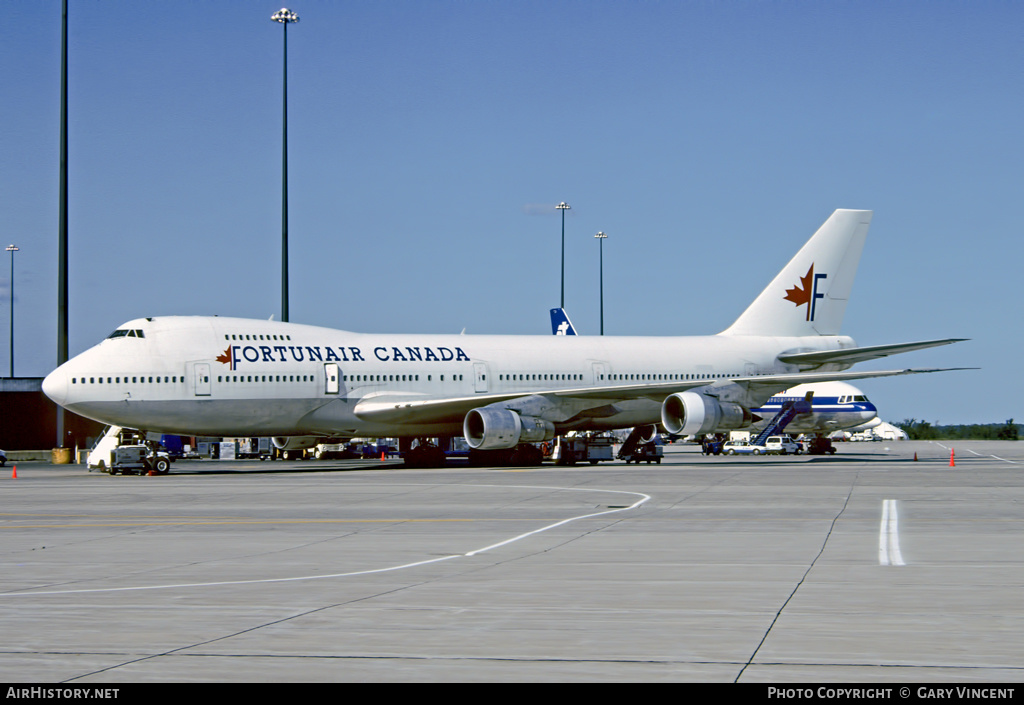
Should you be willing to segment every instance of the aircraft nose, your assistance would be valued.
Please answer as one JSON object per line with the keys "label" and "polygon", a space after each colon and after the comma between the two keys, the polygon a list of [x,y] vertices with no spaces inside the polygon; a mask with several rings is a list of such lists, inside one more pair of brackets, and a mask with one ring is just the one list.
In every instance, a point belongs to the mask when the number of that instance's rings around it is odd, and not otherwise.
{"label": "aircraft nose", "polygon": [[67,400],[68,392],[68,376],[62,365],[45,377],[42,383],[42,389],[45,395],[57,404],[63,406]]}

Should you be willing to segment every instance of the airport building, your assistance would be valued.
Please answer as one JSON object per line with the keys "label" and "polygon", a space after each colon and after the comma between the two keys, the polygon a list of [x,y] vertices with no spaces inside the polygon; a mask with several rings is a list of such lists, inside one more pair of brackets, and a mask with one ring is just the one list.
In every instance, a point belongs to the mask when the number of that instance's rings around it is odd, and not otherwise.
{"label": "airport building", "polygon": [[[31,450],[49,450],[56,446],[57,413],[58,407],[42,391],[42,378],[1,378],[0,383],[0,448],[8,451]],[[65,410],[65,447],[87,448],[91,440],[102,434],[103,425]]]}

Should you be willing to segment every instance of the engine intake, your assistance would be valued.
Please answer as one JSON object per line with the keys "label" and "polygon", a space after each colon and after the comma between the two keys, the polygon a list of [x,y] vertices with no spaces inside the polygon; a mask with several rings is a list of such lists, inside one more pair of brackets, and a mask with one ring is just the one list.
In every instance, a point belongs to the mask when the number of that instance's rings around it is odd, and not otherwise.
{"label": "engine intake", "polygon": [[649,443],[655,440],[655,438],[658,434],[658,426],[655,424],[651,424],[638,427],[640,435],[640,441],[643,443]]}
{"label": "engine intake", "polygon": [[283,437],[274,437],[271,439],[273,444],[277,449],[284,450],[303,450],[311,448],[325,441],[324,439],[314,436],[285,436]]}
{"label": "engine intake", "polygon": [[515,448],[520,442],[540,442],[553,439],[555,432],[554,425],[548,421],[534,417],[522,416],[509,409],[482,407],[470,411],[465,417],[463,427],[464,436],[470,448],[477,450],[493,450]]}
{"label": "engine intake", "polygon": [[691,435],[742,428],[752,423],[752,416],[750,410],[740,405],[729,402],[720,402],[713,398],[693,392],[684,392],[669,395],[662,404],[661,416],[664,427],[670,433],[678,435]]}

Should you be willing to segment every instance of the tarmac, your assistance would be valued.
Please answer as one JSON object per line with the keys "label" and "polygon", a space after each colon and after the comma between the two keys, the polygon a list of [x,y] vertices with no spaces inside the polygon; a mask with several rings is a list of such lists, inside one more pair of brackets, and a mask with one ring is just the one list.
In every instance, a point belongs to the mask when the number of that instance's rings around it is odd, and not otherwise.
{"label": "tarmac", "polygon": [[1017,682],[1024,680],[1024,511],[1024,442],[883,442],[839,444],[836,456],[703,457],[696,446],[668,446],[662,464],[605,463],[572,467],[404,469],[399,461],[240,462],[178,461],[168,476],[111,476],[73,466],[33,462],[0,468],[0,682],[90,684],[166,682],[559,682],[632,681],[776,683]]}

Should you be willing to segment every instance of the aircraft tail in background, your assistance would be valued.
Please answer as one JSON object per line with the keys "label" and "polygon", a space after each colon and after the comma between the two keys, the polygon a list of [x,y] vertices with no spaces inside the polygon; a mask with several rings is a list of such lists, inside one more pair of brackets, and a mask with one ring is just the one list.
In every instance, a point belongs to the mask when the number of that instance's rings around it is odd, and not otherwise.
{"label": "aircraft tail in background", "polygon": [[577,335],[576,331],[563,308],[552,308],[550,312],[553,335]]}

